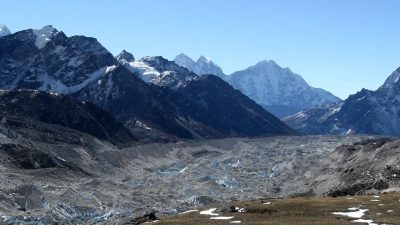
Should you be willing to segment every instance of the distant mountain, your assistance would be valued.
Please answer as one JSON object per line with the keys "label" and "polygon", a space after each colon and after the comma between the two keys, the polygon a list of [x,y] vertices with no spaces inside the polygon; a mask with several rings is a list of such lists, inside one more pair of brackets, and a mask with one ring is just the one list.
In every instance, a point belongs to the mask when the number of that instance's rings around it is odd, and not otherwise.
{"label": "distant mountain", "polygon": [[[34,89],[54,93],[71,95],[82,101],[91,102],[109,112],[120,122],[124,124],[137,139],[150,141],[155,140],[175,140],[179,138],[216,138],[234,136],[253,136],[277,134],[289,134],[294,132],[274,117],[265,112],[260,112],[256,104],[247,104],[243,97],[229,103],[242,107],[237,108],[223,107],[218,111],[206,107],[212,99],[200,96],[195,99],[190,99],[180,93],[189,81],[194,80],[198,75],[161,57],[147,57],[136,61],[133,55],[125,51],[115,57],[100,44],[96,39],[82,36],[67,37],[64,33],[51,26],[47,26],[41,29],[31,29],[17,32],[0,38],[0,89]],[[191,106],[207,115],[226,118],[224,126],[203,120],[190,113]],[[242,115],[242,120],[252,122],[242,124],[240,128],[231,124],[235,113]],[[228,91],[227,97],[236,96],[236,92]],[[202,99],[204,105],[198,105],[197,99]],[[262,128],[254,127],[254,123],[259,123]],[[239,110],[233,112],[227,113],[229,109]],[[254,111],[258,113],[258,117],[254,117]],[[221,106],[228,104],[220,101]],[[203,93],[209,90],[204,87]],[[211,92],[216,91],[214,87]]]}
{"label": "distant mountain", "polygon": [[135,59],[133,55],[125,50],[124,49],[121,53],[114,57],[119,61],[121,62],[125,62],[127,63],[135,61]]}
{"label": "distant mountain", "polygon": [[325,90],[309,86],[300,75],[293,73],[290,69],[281,67],[273,61],[262,61],[244,70],[238,71],[230,75],[224,75],[218,66],[211,61],[202,57],[196,62],[184,54],[180,54],[174,59],[177,64],[189,69],[199,75],[208,74],[213,74],[219,76],[232,85],[235,89],[239,90],[269,111],[278,117],[282,117],[290,115],[300,111],[320,105],[327,105],[341,101],[340,99]]}
{"label": "distant mountain", "polygon": [[319,105],[324,105],[334,103],[341,100],[325,90],[309,86],[300,75],[294,73],[288,68],[282,68],[273,61],[262,61],[242,71],[238,71],[230,75],[225,79],[235,88],[241,91],[268,110],[279,117],[283,117],[290,114]]}
{"label": "distant mountain", "polygon": [[11,32],[6,25],[2,24],[0,24],[0,37],[1,37],[11,34]]}
{"label": "distant mountain", "polygon": [[224,79],[225,75],[220,67],[213,62],[212,60],[202,56],[196,61],[195,61],[189,57],[182,53],[175,57],[174,62],[180,66],[184,67],[198,75],[212,74],[220,77]]}
{"label": "distant mountain", "polygon": [[285,122],[298,131],[309,134],[349,134],[353,133],[364,134],[376,134],[383,135],[400,136],[400,67],[390,75],[382,86],[375,91],[363,89],[342,102],[323,108],[315,108],[304,111],[285,118]]}
{"label": "distant mountain", "polygon": [[200,122],[201,126],[193,126],[192,134],[195,136],[211,138],[213,136],[219,137],[232,136],[254,136],[291,133],[294,133],[289,129],[278,119],[260,107],[246,96],[235,90],[227,83],[220,78],[213,75],[203,76],[198,76],[194,73],[176,64],[161,57],[147,57],[130,63],[123,63],[126,68],[133,72],[139,73],[138,76],[147,82],[163,88],[170,93],[168,97],[180,110],[185,115],[190,115],[191,123]]}

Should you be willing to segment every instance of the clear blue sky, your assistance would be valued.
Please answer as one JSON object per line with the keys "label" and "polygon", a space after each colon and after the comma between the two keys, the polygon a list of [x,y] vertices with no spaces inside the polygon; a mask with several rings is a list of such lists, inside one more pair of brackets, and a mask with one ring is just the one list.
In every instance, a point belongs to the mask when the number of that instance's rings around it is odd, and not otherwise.
{"label": "clear blue sky", "polygon": [[210,57],[228,73],[248,67],[263,59],[272,59],[283,67],[289,67],[295,72],[303,76],[312,86],[323,88],[344,99],[362,88],[375,89],[380,86],[391,72],[400,66],[400,60],[398,56],[400,52],[400,1],[396,0],[139,0],[114,1],[102,0],[71,0],[65,1],[43,0],[1,0],[0,23],[6,24],[12,32],[29,28],[38,28],[51,24],[69,36],[78,34],[95,37],[114,54],[126,49],[138,57],[150,55],[161,55],[169,59],[182,52],[194,58],[204,55]]}

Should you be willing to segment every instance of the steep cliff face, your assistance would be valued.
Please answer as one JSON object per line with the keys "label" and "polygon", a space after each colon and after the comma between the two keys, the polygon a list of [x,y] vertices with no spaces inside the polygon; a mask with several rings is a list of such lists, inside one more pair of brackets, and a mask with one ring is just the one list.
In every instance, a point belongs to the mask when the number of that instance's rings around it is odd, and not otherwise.
{"label": "steep cliff face", "polygon": [[239,90],[271,112],[279,117],[283,117],[315,106],[331,104],[341,100],[323,89],[314,88],[308,85],[301,76],[294,73],[289,68],[282,68],[273,61],[261,61],[255,65],[244,70],[236,72],[226,77],[226,79],[234,88]]}

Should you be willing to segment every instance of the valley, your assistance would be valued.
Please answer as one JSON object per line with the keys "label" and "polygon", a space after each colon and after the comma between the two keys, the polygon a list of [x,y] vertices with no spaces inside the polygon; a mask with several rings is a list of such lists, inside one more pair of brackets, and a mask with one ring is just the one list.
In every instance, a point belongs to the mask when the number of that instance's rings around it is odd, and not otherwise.
{"label": "valley", "polygon": [[[3,223],[12,224],[20,221],[24,224],[57,223],[104,224],[116,224],[125,222],[149,212],[155,212],[157,216],[162,217],[175,214],[200,207],[234,201],[258,200],[265,198],[281,198],[291,196],[337,196],[372,193],[398,187],[397,172],[398,159],[388,159],[377,165],[374,160],[361,157],[359,152],[372,151],[377,156],[384,154],[394,154],[400,142],[369,136],[288,136],[260,138],[239,138],[202,141],[188,141],[173,143],[162,143],[140,144],[125,148],[117,148],[99,139],[84,135],[79,143],[65,143],[59,139],[45,142],[35,139],[17,139],[28,147],[40,146],[40,151],[50,156],[56,163],[51,166],[36,167],[31,169],[18,167],[19,157],[11,161],[6,154],[6,148],[16,148],[10,143],[16,143],[12,138],[2,137],[1,154],[2,161],[0,210]],[[29,158],[33,165],[42,165],[43,157]],[[344,165],[342,155],[353,158]],[[352,167],[354,172],[342,172]],[[381,186],[368,184],[383,182]],[[52,150],[57,146],[61,151]],[[360,144],[352,145],[355,141]]]}

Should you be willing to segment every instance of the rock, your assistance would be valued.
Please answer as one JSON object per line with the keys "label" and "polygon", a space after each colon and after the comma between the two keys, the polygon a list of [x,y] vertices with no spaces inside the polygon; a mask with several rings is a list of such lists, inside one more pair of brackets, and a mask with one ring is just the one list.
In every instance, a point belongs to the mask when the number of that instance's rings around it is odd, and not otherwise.
{"label": "rock", "polygon": [[137,217],[128,221],[123,225],[138,225],[143,223],[150,222],[157,220],[159,220],[158,219],[154,212],[152,212],[150,213],[144,214],[143,216]]}

